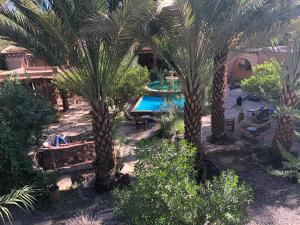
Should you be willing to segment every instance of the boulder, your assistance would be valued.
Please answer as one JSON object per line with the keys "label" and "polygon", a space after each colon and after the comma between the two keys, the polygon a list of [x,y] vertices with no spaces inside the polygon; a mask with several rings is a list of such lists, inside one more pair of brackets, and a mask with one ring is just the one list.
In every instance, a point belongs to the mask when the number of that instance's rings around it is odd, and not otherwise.
{"label": "boulder", "polygon": [[66,191],[71,189],[72,187],[72,181],[71,176],[64,176],[60,178],[59,178],[57,183],[57,187],[58,186],[60,191]]}

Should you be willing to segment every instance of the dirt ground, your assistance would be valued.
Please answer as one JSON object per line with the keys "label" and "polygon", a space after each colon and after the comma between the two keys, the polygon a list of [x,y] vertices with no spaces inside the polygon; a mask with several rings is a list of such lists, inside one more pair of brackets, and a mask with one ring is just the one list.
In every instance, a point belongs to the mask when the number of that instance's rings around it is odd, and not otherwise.
{"label": "dirt ground", "polygon": [[[254,190],[254,203],[247,210],[250,220],[248,225],[296,225],[300,224],[300,184],[291,184],[286,178],[276,177],[267,173],[259,168],[250,171],[246,172],[240,174],[241,178],[247,182]],[[25,215],[24,213],[18,212],[18,216],[12,225],[64,225],[67,220],[72,218],[77,215],[85,213],[106,222],[103,223],[107,225],[121,224],[113,212],[113,203],[112,196],[110,193],[98,195],[90,188],[79,188],[79,189],[62,193],[60,202],[55,205],[47,205],[47,207],[32,213],[31,215]]]}

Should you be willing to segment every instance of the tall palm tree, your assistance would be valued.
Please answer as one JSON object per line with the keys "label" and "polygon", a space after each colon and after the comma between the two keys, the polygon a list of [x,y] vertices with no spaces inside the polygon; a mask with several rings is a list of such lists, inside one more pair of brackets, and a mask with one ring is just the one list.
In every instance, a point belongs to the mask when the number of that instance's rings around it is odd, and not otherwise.
{"label": "tall palm tree", "polygon": [[202,131],[201,133],[202,124],[203,106],[205,98],[205,88],[208,84],[207,74],[211,66],[211,59],[213,55],[213,51],[209,44],[212,36],[210,27],[206,23],[220,12],[220,8],[216,8],[215,5],[218,0],[207,1],[195,0],[175,0],[173,1],[159,1],[154,8],[153,15],[153,19],[149,26],[141,28],[137,33],[138,38],[142,43],[151,47],[167,61],[173,68],[181,80],[183,93],[185,100],[184,109],[185,139],[198,149],[200,158],[203,156],[202,137]]}
{"label": "tall palm tree", "polygon": [[[92,122],[96,154],[95,164],[96,178],[96,190],[101,191],[109,190],[114,185],[115,165],[115,157],[113,149],[111,120],[108,107],[108,100],[121,75],[118,70],[124,59],[134,43],[134,39],[129,36],[129,31],[134,29],[135,25],[144,22],[137,19],[141,17],[147,18],[142,14],[146,12],[148,0],[130,0],[123,1],[122,7],[118,7],[115,11],[109,11],[107,1],[101,0],[80,1],[76,0],[53,0],[49,10],[45,10],[34,0],[27,1],[12,0],[15,6],[13,10],[4,6],[0,6],[0,36],[32,51],[44,59],[51,65],[60,67],[60,73],[69,83],[72,88],[88,102],[92,109]],[[96,17],[101,29],[97,32],[85,32],[90,23],[90,17]]]}
{"label": "tall palm tree", "polygon": [[282,146],[287,150],[290,150],[293,141],[294,133],[295,119],[296,109],[300,102],[299,86],[300,78],[300,40],[298,35],[294,40],[291,46],[289,46],[287,59],[278,56],[274,61],[274,66],[278,69],[281,80],[282,89],[280,97],[279,114],[278,114],[276,135],[275,139],[279,141]]}
{"label": "tall palm tree", "polygon": [[225,135],[225,105],[227,74],[227,61],[229,52],[252,38],[259,36],[260,37],[259,41],[260,45],[263,45],[267,39],[271,39],[270,35],[274,35],[274,31],[281,31],[283,27],[292,19],[300,14],[299,6],[293,0],[283,1],[274,0],[264,1],[234,0],[228,1],[219,1],[219,7],[222,9],[220,14],[215,17],[211,24],[214,30],[213,46],[215,47],[214,62],[214,69],[211,107],[212,133],[212,140],[219,143]]}

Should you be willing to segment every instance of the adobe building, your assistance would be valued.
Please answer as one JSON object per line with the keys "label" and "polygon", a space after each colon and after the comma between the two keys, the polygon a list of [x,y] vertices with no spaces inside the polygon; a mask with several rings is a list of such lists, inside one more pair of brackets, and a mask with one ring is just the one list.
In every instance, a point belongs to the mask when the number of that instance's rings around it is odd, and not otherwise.
{"label": "adobe building", "polygon": [[1,58],[5,60],[6,70],[0,70],[0,83],[12,77],[17,79],[21,82],[30,86],[34,90],[38,92],[47,98],[53,105],[57,105],[57,102],[59,95],[58,91],[56,87],[52,82],[53,77],[57,72],[57,68],[53,67],[47,66],[45,62],[34,55],[24,48],[13,46],[8,46],[0,51]]}
{"label": "adobe building", "polygon": [[233,53],[229,56],[228,63],[228,79],[229,83],[239,82],[244,79],[248,78],[255,74],[253,74],[253,67],[257,65],[262,64],[268,61],[273,58],[277,58],[284,59],[287,57],[288,52],[288,48],[285,46],[279,46],[272,49],[270,48],[250,49],[244,52],[234,53]]}

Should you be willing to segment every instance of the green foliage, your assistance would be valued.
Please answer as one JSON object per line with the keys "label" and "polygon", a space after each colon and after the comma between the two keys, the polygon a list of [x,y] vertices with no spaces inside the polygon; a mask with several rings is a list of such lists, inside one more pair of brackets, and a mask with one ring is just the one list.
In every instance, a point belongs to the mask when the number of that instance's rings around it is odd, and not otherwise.
{"label": "green foliage", "polygon": [[[73,89],[75,88],[71,87],[70,82],[69,83],[67,79],[65,79],[67,78],[59,74],[55,74],[53,78],[52,83],[54,83],[60,91],[66,92],[73,91],[75,90]],[[71,76],[72,76],[72,74],[68,75]]]}
{"label": "green foliage", "polygon": [[208,221],[213,224],[240,224],[244,222],[246,218],[245,205],[249,204],[252,198],[250,189],[247,185],[239,183],[238,178],[232,171],[227,172],[223,172],[221,176],[215,178],[211,181],[207,181],[203,184],[197,184],[195,179],[196,173],[194,166],[194,162],[196,149],[191,147],[184,142],[173,144],[167,141],[155,140],[142,144],[138,147],[137,154],[140,160],[136,167],[137,180],[128,188],[115,190],[114,195],[118,202],[117,211],[128,225],[172,225],[176,224],[189,225],[195,225],[204,224]]}
{"label": "green foliage", "polygon": [[19,190],[15,190],[11,191],[11,193],[6,195],[0,196],[0,216],[3,222],[7,219],[11,222],[12,216],[12,215],[8,207],[11,206],[16,206],[22,209],[27,210],[34,209],[34,205],[35,199],[34,195],[36,191],[33,187],[29,186],[26,186]]}
{"label": "green foliage", "polygon": [[174,129],[173,130],[176,119],[176,115],[175,112],[170,112],[172,111],[168,112],[168,113],[161,116],[159,121],[160,123],[161,128],[160,131],[160,136],[165,138],[169,138],[173,135],[175,130]]}
{"label": "green foliage", "polygon": [[184,134],[185,129],[184,120],[182,117],[178,116],[177,116],[174,123],[173,128],[173,129],[177,130],[179,134]]}
{"label": "green foliage", "polygon": [[145,93],[144,86],[150,82],[149,77],[149,72],[147,68],[144,68],[138,65],[134,66],[129,68],[124,71],[122,68],[120,72],[124,75],[119,75],[120,79],[115,88],[112,94],[111,98],[113,99],[113,103],[118,109],[122,109],[129,99],[136,99],[142,96]]}
{"label": "green foliage", "polygon": [[207,211],[207,220],[215,222],[217,224],[243,224],[247,216],[245,210],[245,205],[250,204],[253,198],[251,188],[244,183],[240,184],[238,176],[236,175],[234,171],[225,171],[218,177],[214,177],[212,181],[207,181],[204,186],[201,190],[201,194],[206,202],[205,207]]}
{"label": "green foliage", "polygon": [[277,72],[277,70],[272,62],[268,62],[261,65],[258,65],[254,67],[254,72],[255,76],[253,76],[242,81],[242,88],[243,90],[253,94],[254,93],[258,93],[265,97],[270,97],[274,99],[278,98],[280,93],[281,87],[280,77]]}
{"label": "green foliage", "polygon": [[283,167],[281,173],[287,176],[295,176],[300,182],[300,157],[297,157],[293,155],[289,152],[277,141],[277,145],[281,155],[284,160],[283,165]]}
{"label": "green foliage", "polygon": [[34,183],[38,180],[37,173],[33,169],[28,156],[26,155],[29,145],[34,144],[38,144],[40,141],[43,127],[49,123],[51,119],[52,111],[47,102],[42,98],[34,94],[23,86],[15,81],[7,81],[0,89],[0,175],[1,179],[0,186],[0,194],[6,193],[12,188],[17,188],[25,185]]}
{"label": "green foliage", "polygon": [[42,135],[42,131],[45,125],[49,124],[53,118],[53,110],[47,101],[37,93],[34,93],[16,81],[12,80],[7,80],[4,84],[0,89],[0,118],[5,124],[8,127],[13,131],[15,136],[18,137],[18,142],[25,146],[33,144],[37,144],[40,139]]}
{"label": "green foliage", "polygon": [[184,121],[182,117],[182,116],[176,114],[176,112],[169,112],[166,114],[162,115],[159,121],[161,126],[160,135],[161,137],[165,138],[169,138],[176,132],[178,132],[180,134],[184,134],[185,127],[184,125]]}

